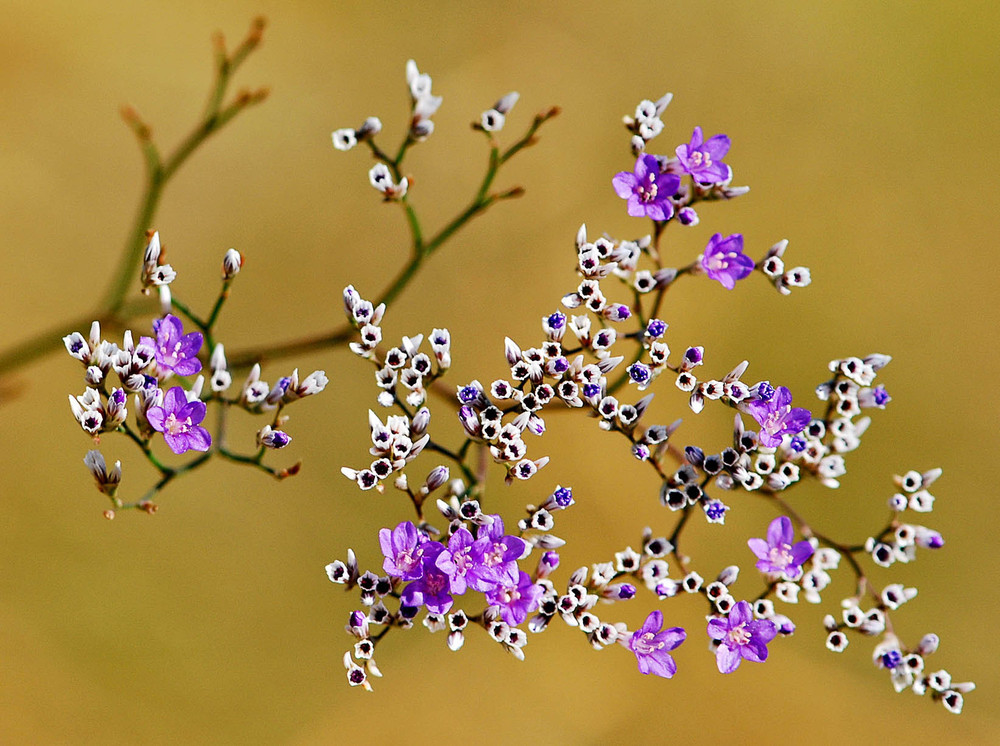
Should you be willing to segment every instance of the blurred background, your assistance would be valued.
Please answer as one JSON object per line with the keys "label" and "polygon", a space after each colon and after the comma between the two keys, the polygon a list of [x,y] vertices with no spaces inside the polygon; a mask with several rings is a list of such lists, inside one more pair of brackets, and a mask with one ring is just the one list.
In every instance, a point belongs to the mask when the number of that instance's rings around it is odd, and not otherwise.
{"label": "blurred background", "polygon": [[[896,695],[857,639],[841,656],[826,651],[820,621],[850,590],[842,577],[819,607],[790,607],[800,632],[772,645],[771,660],[722,677],[707,650],[702,606],[682,599],[662,604],[669,623],[690,628],[675,680],[642,677],[625,649],[596,652],[564,624],[530,640],[521,664],[479,634],[457,655],[422,628],[386,638],[374,696],[347,687],[340,659],[350,643],[342,628],[357,599],[327,581],[323,566],[354,547],[363,565],[378,568],[377,529],[410,517],[400,496],[362,493],[340,475],[340,466],[367,463],[366,409],[375,402],[370,369],[341,349],[267,364],[264,378],[323,367],[332,381],[322,396],[290,409],[293,444],[270,462],[305,462],[301,475],[280,484],[246,469],[216,462],[161,494],[159,514],[124,513],[111,523],[81,459],[91,444],[71,419],[65,395],[83,391],[79,365],[58,352],[6,379],[0,414],[9,448],[0,484],[0,743],[336,743],[391,732],[416,743],[479,734],[497,743],[535,737],[554,743],[808,739],[825,744],[877,733],[947,743],[991,742],[997,731],[996,552],[991,510],[997,483],[997,305],[998,5],[985,2],[912,2],[628,3],[163,2],[3,0],[0,125],[0,348],[94,308],[117,262],[143,183],[142,159],[118,109],[133,104],[168,151],[197,120],[211,83],[211,32],[221,30],[234,45],[258,13],[270,19],[263,46],[241,70],[235,84],[273,92],[200,150],[169,186],[155,224],[179,273],[174,294],[199,310],[215,299],[221,255],[234,246],[247,258],[218,331],[229,350],[322,332],[340,322],[343,285],[375,297],[408,254],[405,224],[367,185],[368,155],[332,149],[329,132],[379,115],[390,150],[405,131],[408,103],[403,64],[413,56],[444,99],[432,138],[411,153],[412,199],[431,232],[467,204],[485,166],[486,145],[468,124],[510,89],[522,93],[500,141],[511,142],[540,109],[556,104],[564,111],[500,176],[497,187],[524,185],[526,197],[493,208],[443,249],[385,317],[387,339],[451,327],[455,361],[451,384],[503,374],[503,334],[531,347],[540,339],[539,322],[575,284],[572,241],[579,226],[625,238],[645,231],[610,189],[611,176],[632,164],[621,119],[641,100],[675,92],[653,152],[669,152],[697,126],[731,135],[734,183],[753,187],[740,201],[704,207],[699,227],[668,231],[668,253],[688,263],[713,232],[744,233],[751,256],[788,237],[787,264],[810,266],[814,284],[784,299],[756,275],[731,294],[707,279],[679,284],[666,298],[671,347],[703,344],[714,376],[749,358],[748,378],[784,382],[806,407],[831,358],[880,351],[895,357],[881,377],[894,400],[872,425],[838,492],[803,484],[791,500],[823,532],[858,543],[883,523],[894,474],[942,466],[935,510],[925,521],[945,534],[946,547],[873,577],[918,585],[921,594],[893,617],[904,641],[936,631],[943,643],[928,665],[979,683],[960,718],[908,693]],[[639,543],[643,525],[667,535],[674,518],[656,504],[656,482],[589,419],[553,416],[549,434],[529,447],[553,461],[535,480],[508,488],[491,483],[487,505],[513,519],[558,483],[573,485],[579,505],[559,518],[556,532],[570,539],[560,575]],[[745,537],[762,535],[771,513],[751,498],[733,493],[727,527],[693,525],[685,548],[706,577],[733,562],[745,567],[739,593],[758,593]],[[686,419],[678,439],[721,449],[732,423],[714,406],[694,418],[676,389],[660,386],[655,420]],[[123,439],[106,437],[101,450],[124,461],[123,498],[138,498],[153,476]],[[600,610],[636,626],[654,604]],[[450,418],[441,407],[431,431],[458,442]]]}

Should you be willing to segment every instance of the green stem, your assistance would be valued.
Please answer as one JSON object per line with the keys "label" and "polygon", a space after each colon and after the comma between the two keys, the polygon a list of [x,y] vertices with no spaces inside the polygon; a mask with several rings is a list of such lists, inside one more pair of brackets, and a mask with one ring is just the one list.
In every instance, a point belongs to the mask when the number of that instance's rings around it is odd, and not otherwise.
{"label": "green stem", "polygon": [[126,296],[138,273],[147,241],[146,231],[153,222],[163,191],[170,179],[191,154],[210,136],[221,129],[241,111],[264,100],[267,91],[243,92],[227,107],[221,109],[224,96],[233,75],[252,50],[259,44],[264,24],[262,19],[256,19],[246,37],[229,58],[217,63],[216,79],[203,118],[165,161],[161,159],[159,152],[152,140],[149,127],[130,109],[123,110],[124,117],[137,136],[146,167],[147,183],[112,279],[96,311],[86,315],[83,321],[68,320],[9,349],[0,354],[0,374],[17,369],[58,349],[68,328],[87,327],[94,318],[109,326],[123,326],[132,315]]}

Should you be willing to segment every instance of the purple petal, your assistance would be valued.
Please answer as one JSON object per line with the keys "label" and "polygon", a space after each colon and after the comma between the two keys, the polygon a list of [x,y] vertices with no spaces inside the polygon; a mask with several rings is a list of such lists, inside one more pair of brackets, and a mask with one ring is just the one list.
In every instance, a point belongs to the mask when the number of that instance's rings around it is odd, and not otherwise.
{"label": "purple petal", "polygon": [[631,197],[638,182],[637,178],[632,173],[626,172],[619,172],[613,179],[612,183],[616,193],[622,199]]}
{"label": "purple petal", "polygon": [[662,194],[665,196],[672,196],[678,191],[681,182],[680,177],[675,174],[660,174],[656,180],[658,194]]}
{"label": "purple petal", "polygon": [[748,602],[744,601],[739,601],[729,613],[728,622],[729,630],[738,626],[738,625],[750,622],[752,618],[751,608]]}
{"label": "purple petal", "polygon": [[179,386],[174,386],[164,395],[163,409],[168,413],[173,413],[176,417],[178,412],[186,406],[188,402],[183,388]]}
{"label": "purple petal", "polygon": [[630,216],[637,217],[646,217],[646,206],[637,195],[634,194],[629,197],[627,205],[627,212]]}
{"label": "purple petal", "polygon": [[183,334],[183,329],[182,322],[175,316],[169,314],[164,317],[156,328],[157,342],[158,346],[163,347],[172,348],[176,342],[180,340]]}
{"label": "purple petal", "polygon": [[653,633],[654,635],[660,632],[662,625],[662,613],[658,610],[653,610],[647,617],[637,634]]}
{"label": "purple petal", "polygon": [[774,435],[762,430],[759,433],[759,439],[760,445],[769,448],[773,448],[778,447],[782,441],[781,435]]}
{"label": "purple petal", "polygon": [[778,628],[771,620],[764,619],[751,622],[747,625],[747,629],[750,633],[752,638],[760,641],[764,643],[768,643],[774,639],[778,633]]}
{"label": "purple petal", "polygon": [[665,650],[669,651],[675,649],[686,640],[686,629],[679,627],[675,627],[664,630],[654,638],[657,643],[662,643]]}
{"label": "purple petal", "polygon": [[[767,560],[770,555],[770,545],[762,539],[758,538],[750,538],[747,543],[752,552],[761,560]],[[760,563],[758,561],[758,569],[764,569],[759,567]]]}
{"label": "purple petal", "polygon": [[207,409],[205,402],[198,400],[188,402],[175,413],[176,417],[180,420],[191,419],[191,425],[199,425],[205,418]]}
{"label": "purple petal", "polygon": [[768,653],[766,645],[758,640],[752,639],[739,649],[742,657],[753,662],[762,662],[766,660]]}
{"label": "purple petal", "polygon": [[203,452],[208,451],[211,445],[211,437],[208,431],[204,428],[200,426],[194,426],[187,432],[188,440],[188,448],[194,450]]}
{"label": "purple petal", "polygon": [[187,451],[190,447],[188,443],[189,441],[188,434],[173,434],[168,432],[164,432],[164,439],[168,446],[175,454],[180,455]]}
{"label": "purple petal", "polygon": [[188,376],[196,374],[202,370],[202,363],[195,357],[191,356],[180,359],[177,363],[170,367],[172,371],[178,375],[183,376]]}
{"label": "purple petal", "polygon": [[651,656],[638,654],[636,654],[639,672],[647,675],[651,673]]}
{"label": "purple petal", "polygon": [[162,432],[164,427],[164,421],[167,415],[163,407],[155,406],[149,408],[146,413],[146,417],[152,427],[156,430]]}
{"label": "purple petal", "polygon": [[378,532],[380,548],[385,558],[389,561],[394,556],[392,531],[387,528],[382,528]]}
{"label": "purple petal", "polygon": [[721,640],[728,634],[729,626],[726,621],[727,620],[714,618],[709,620],[707,626],[707,633],[709,637],[715,640]]}
{"label": "purple petal", "polygon": [[718,670],[722,673],[726,674],[734,672],[739,666],[741,661],[741,657],[739,651],[730,648],[726,645],[721,645],[716,652]]}
{"label": "purple petal", "polygon": [[672,207],[669,202],[657,202],[646,203],[645,210],[645,215],[651,219],[658,221],[664,221],[669,220],[672,215]]}
{"label": "purple petal", "polygon": [[792,434],[800,432],[808,425],[811,420],[811,412],[803,408],[793,408],[782,420],[783,431]]}
{"label": "purple petal", "polygon": [[721,162],[715,162],[708,166],[699,168],[697,172],[698,181],[702,183],[715,183],[727,181],[731,176],[731,169],[725,164]]}
{"label": "purple petal", "polygon": [[634,170],[635,177],[640,182],[644,181],[649,173],[659,174],[659,165],[657,159],[651,155],[643,155],[637,159]]}
{"label": "purple petal", "polygon": [[790,391],[787,387],[781,386],[778,387],[774,396],[771,401],[772,407],[772,411],[789,406],[793,398]]}
{"label": "purple petal", "polygon": [[703,133],[700,126],[695,126],[689,145],[691,150],[701,149],[703,142]]}
{"label": "purple petal", "polygon": [[754,418],[759,424],[763,422],[771,411],[770,402],[761,401],[758,398],[746,403],[746,409]]}
{"label": "purple petal", "polygon": [[793,532],[790,519],[786,516],[780,516],[772,521],[768,527],[767,536],[767,541],[770,547],[777,547],[783,544],[790,544],[793,537]]}
{"label": "purple petal", "polygon": [[722,286],[728,290],[733,290],[735,287],[735,278],[729,273],[724,271],[722,272],[710,272],[709,277],[719,282]]}
{"label": "purple petal", "polygon": [[729,137],[723,134],[719,134],[710,138],[701,145],[700,149],[711,157],[713,161],[719,161],[727,154],[731,146],[731,142]]}
{"label": "purple petal", "polygon": [[811,544],[808,541],[804,540],[797,543],[791,547],[791,554],[796,565],[801,565],[813,555],[814,550]]}
{"label": "purple petal", "polygon": [[648,673],[665,678],[671,678],[676,672],[676,664],[672,657],[665,653],[661,652],[651,656],[643,656],[648,662]]}

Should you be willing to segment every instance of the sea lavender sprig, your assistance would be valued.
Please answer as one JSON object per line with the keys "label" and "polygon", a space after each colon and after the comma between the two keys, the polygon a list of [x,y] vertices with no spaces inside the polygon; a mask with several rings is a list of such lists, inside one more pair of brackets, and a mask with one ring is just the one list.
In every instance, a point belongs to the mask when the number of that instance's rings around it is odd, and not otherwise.
{"label": "sea lavender sprig", "polygon": [[[460,465],[466,478],[453,481],[439,507],[449,522],[446,541],[426,518],[404,474],[396,478],[396,487],[408,492],[421,522],[381,530],[385,578],[359,573],[353,555],[326,567],[331,580],[360,588],[371,613],[354,612],[347,630],[360,640],[344,658],[350,683],[370,688],[367,675],[381,675],[370,654],[391,626],[411,628],[419,606],[427,606],[424,624],[433,631],[450,626],[449,647],[459,649],[469,620],[479,621],[496,640],[522,660],[524,639],[518,626],[533,612],[527,629],[540,633],[557,617],[584,632],[595,649],[617,641],[635,653],[640,671],[671,678],[678,668],[670,653],[688,637],[682,628],[663,629],[664,614],[654,609],[635,633],[620,622],[606,623],[593,610],[598,601],[629,601],[643,586],[661,600],[701,594],[710,607],[706,633],[720,673],[734,673],[742,661],[765,662],[771,640],[797,631],[791,618],[775,611],[775,602],[819,601],[842,557],[855,573],[858,595],[843,602],[843,622],[827,616],[827,648],[843,651],[851,631],[882,638],[873,655],[877,665],[890,671],[894,686],[940,699],[951,712],[959,712],[972,683],[954,684],[946,670],[923,675],[923,656],[937,648],[937,637],[929,634],[914,648],[904,647],[892,632],[889,614],[917,593],[897,583],[877,591],[859,561],[867,556],[877,567],[915,559],[915,547],[938,548],[944,543],[937,531],[901,520],[902,510],[929,511],[935,499],[925,489],[941,472],[911,472],[896,480],[902,491],[889,500],[894,514],[887,525],[859,545],[848,545],[816,532],[790,504],[786,493],[809,476],[828,488],[837,488],[846,470],[845,454],[857,449],[870,421],[860,410],[885,407],[891,397],[874,379],[890,358],[880,354],[831,362],[834,377],[816,390],[828,406],[821,418],[793,404],[790,389],[767,381],[743,382],[749,361],[740,362],[722,378],[699,378],[697,370],[705,361],[705,348],[692,344],[672,360],[661,311],[666,291],[682,276],[704,275],[730,289],[758,269],[784,294],[810,283],[810,272],[802,267],[784,270],[785,240],[776,243],[758,263],[745,255],[742,234],[715,234],[693,261],[676,269],[664,266],[662,238],[669,223],[695,224],[701,220],[693,204],[745,195],[747,187],[731,188],[732,167],[722,161],[731,146],[725,134],[705,140],[699,127],[672,159],[646,154],[648,142],[661,132],[669,94],[657,102],[643,101],[626,121],[636,164],[612,179],[618,196],[628,200],[628,214],[653,220],[652,234],[636,240],[588,239],[585,226],[576,235],[578,286],[561,299],[565,309],[542,316],[543,340],[528,349],[505,337],[503,350],[511,373],[485,386],[476,380],[457,386],[457,414],[467,438],[458,449],[436,448]],[[517,537],[505,535],[498,515],[484,515],[486,454],[505,468],[506,482],[535,475],[538,464],[527,460],[524,433],[545,434],[544,412],[584,411],[602,430],[624,434],[634,459],[650,464],[659,479],[660,502],[678,515],[668,539],[645,529],[641,554],[626,546],[613,560],[573,571],[562,594],[548,578],[560,563],[556,552],[546,550],[532,575],[512,564],[538,546],[562,544],[550,534],[518,545],[525,531],[552,529],[552,509],[571,505],[572,495],[559,487],[539,509],[530,505]],[[768,500],[779,512],[762,537],[747,541],[767,589],[751,602],[729,592],[739,577],[739,566],[726,566],[710,584],[693,568],[694,560],[678,550],[682,535],[696,506],[711,524],[722,525],[731,507],[713,495],[736,490]],[[374,362],[381,406],[425,405],[427,391],[444,392],[435,380],[451,365],[451,337],[444,329],[432,332],[449,363],[433,369],[426,354],[418,371],[406,364],[417,358],[422,336],[403,338],[403,345],[380,352],[382,303],[372,304],[348,287],[344,305],[361,338],[351,349]],[[642,393],[668,371],[697,415],[713,400],[735,411],[732,446],[711,448],[670,443],[682,424],[642,424],[653,393],[631,404],[617,393],[632,383]],[[387,467],[343,471],[365,489],[409,463],[411,415],[383,423],[372,414],[373,455],[383,455]],[[452,610],[456,599],[471,589],[486,593],[487,609],[473,616]],[[488,133],[503,123],[498,104],[477,127]],[[616,278],[632,297],[616,303],[605,281]],[[388,612],[380,600],[387,595],[400,599],[397,612]],[[473,449],[481,455],[476,471],[466,460]],[[408,403],[396,393],[400,381],[410,391]],[[486,556],[494,557],[491,572],[480,566]],[[624,372],[611,382],[607,376],[622,365]],[[371,636],[368,624],[388,625]],[[679,572],[672,579],[667,556]],[[757,427],[748,431],[744,415]]]}
{"label": "sea lavender sprig", "polygon": [[[138,508],[152,514],[159,506],[152,499],[176,478],[198,468],[214,456],[254,467],[280,480],[298,472],[301,464],[279,469],[263,463],[267,451],[286,447],[292,439],[283,429],[288,418],[283,409],[293,401],[322,392],[328,381],[321,369],[300,381],[297,369],[271,386],[260,379],[259,365],[250,372],[238,395],[226,396],[233,382],[222,343],[214,343],[214,328],[232,283],[243,263],[242,254],[229,248],[222,261],[222,288],[209,314],[204,320],[175,298],[170,288],[177,275],[175,269],[163,270],[159,233],[150,234],[141,271],[141,289],[157,288],[163,316],[152,321],[152,336],[141,336],[136,344],[131,329],[125,332],[121,346],[102,337],[100,323],[94,320],[88,338],[76,331],[63,338],[67,352],[84,366],[87,387],[83,395],[68,397],[73,414],[82,429],[99,445],[103,434],[121,433],[132,441],[161,476],[138,500],[127,504],[117,495],[122,476],[120,460],[110,473],[99,450],[90,450],[84,460],[102,493],[108,496],[114,506],[103,514],[111,520],[119,509]],[[269,419],[258,432],[251,452],[235,452],[226,445],[226,426],[229,410],[236,408]],[[157,454],[160,435],[176,457],[193,451],[201,454],[177,466]],[[204,425],[209,406],[216,410],[213,436]],[[183,321],[171,312],[177,310],[199,330],[185,333]],[[134,423],[128,424],[128,394],[133,395]],[[207,391],[203,371],[207,364],[211,372]],[[120,385],[112,385],[112,374]],[[207,339],[211,354],[204,347]]]}

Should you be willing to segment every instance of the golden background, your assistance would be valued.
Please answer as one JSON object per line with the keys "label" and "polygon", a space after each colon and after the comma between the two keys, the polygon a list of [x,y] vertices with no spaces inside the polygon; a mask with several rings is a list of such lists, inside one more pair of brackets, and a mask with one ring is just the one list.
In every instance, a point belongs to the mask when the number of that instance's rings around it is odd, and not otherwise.
{"label": "golden background", "polygon": [[[808,407],[831,358],[880,351],[895,357],[881,378],[895,399],[874,421],[838,492],[803,485],[791,500],[825,532],[859,542],[883,521],[893,473],[943,466],[936,509],[925,521],[945,534],[946,547],[874,577],[917,583],[921,595],[893,616],[905,641],[935,630],[943,643],[929,665],[978,682],[960,718],[908,693],[896,695],[858,639],[840,657],[825,650],[819,621],[850,590],[842,577],[819,607],[790,607],[800,632],[771,646],[771,660],[721,677],[706,649],[701,604],[663,603],[667,622],[689,626],[673,681],[641,676],[625,649],[592,652],[579,634],[560,624],[530,641],[522,664],[478,634],[456,655],[422,628],[386,638],[374,696],[347,687],[340,658],[350,642],[342,627],[357,601],[327,581],[322,567],[354,546],[364,566],[378,567],[377,529],[410,516],[399,495],[360,493],[338,468],[367,462],[366,412],[375,395],[369,368],[342,349],[269,364],[264,378],[324,367],[332,382],[325,394],[290,410],[293,444],[270,463],[305,462],[301,475],[284,483],[220,462],[169,486],[156,517],[130,512],[109,523],[81,460],[90,444],[69,415],[65,395],[82,391],[79,365],[60,352],[19,371],[19,394],[0,407],[5,442],[0,553],[0,743],[330,743],[385,738],[591,743],[804,740],[831,744],[873,736],[950,743],[988,742],[997,733],[996,399],[997,335],[998,5],[985,2],[629,3],[41,2],[0,2],[0,258],[0,349],[94,307],[112,274],[142,186],[142,162],[118,107],[135,105],[165,150],[185,133],[201,111],[211,78],[210,33],[220,28],[234,44],[259,12],[270,19],[263,46],[241,70],[236,85],[272,87],[272,96],[209,142],[170,184],[155,223],[179,272],[174,294],[201,310],[215,297],[221,255],[232,245],[247,257],[218,332],[231,350],[321,331],[340,323],[343,285],[373,297],[407,256],[405,224],[367,185],[368,155],[333,151],[329,131],[380,115],[387,148],[399,141],[408,109],[403,63],[413,56],[444,99],[432,138],[411,152],[412,199],[431,231],[466,204],[485,166],[486,146],[467,124],[509,89],[522,93],[500,141],[512,142],[534,112],[557,103],[564,111],[500,176],[498,186],[525,185],[525,198],[495,207],[441,251],[385,317],[387,339],[450,326],[456,359],[450,383],[501,376],[504,333],[529,347],[540,339],[539,319],[575,286],[572,242],[579,224],[625,238],[642,230],[610,188],[610,176],[632,164],[620,120],[641,99],[676,93],[653,152],[670,152],[696,125],[732,136],[734,183],[752,185],[747,198],[701,209],[702,225],[666,237],[678,264],[692,260],[712,232],[744,233],[751,256],[788,237],[788,264],[810,266],[814,285],[783,299],[756,276],[731,293],[704,279],[677,285],[664,308],[672,347],[703,343],[713,375],[749,358],[748,380],[780,380]],[[573,485],[579,502],[555,526],[569,541],[557,583],[573,568],[638,543],[643,524],[668,534],[674,518],[655,502],[655,484],[621,445],[583,417],[552,416],[549,435],[529,447],[553,461],[533,482],[490,487],[488,505],[513,519],[557,483]],[[733,562],[745,568],[738,592],[758,592],[745,537],[762,534],[770,513],[751,498],[732,493],[728,528],[693,525],[686,547],[705,576]],[[679,439],[721,447],[731,424],[715,407],[694,418],[677,392],[660,385],[661,422],[685,416]],[[153,477],[124,439],[106,437],[105,456],[124,459],[123,497],[137,497]],[[636,624],[653,604],[647,599],[598,611]],[[431,427],[455,440],[450,417],[441,407]]]}

